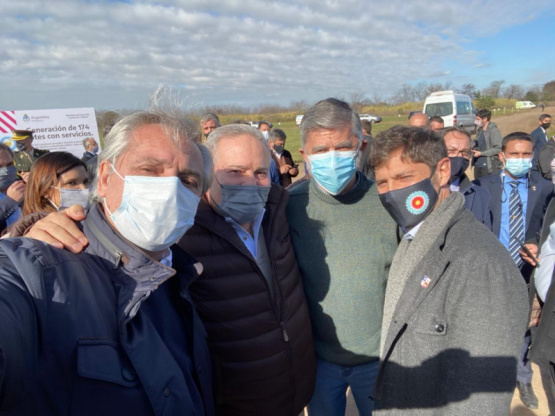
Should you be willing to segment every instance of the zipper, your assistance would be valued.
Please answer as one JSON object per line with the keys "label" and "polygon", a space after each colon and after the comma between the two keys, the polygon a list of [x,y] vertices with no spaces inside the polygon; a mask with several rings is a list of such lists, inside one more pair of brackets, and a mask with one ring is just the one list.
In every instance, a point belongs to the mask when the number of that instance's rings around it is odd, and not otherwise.
{"label": "zipper", "polygon": [[283,322],[280,322],[280,325],[282,329],[283,337],[285,342],[289,342],[289,338],[284,324]]}

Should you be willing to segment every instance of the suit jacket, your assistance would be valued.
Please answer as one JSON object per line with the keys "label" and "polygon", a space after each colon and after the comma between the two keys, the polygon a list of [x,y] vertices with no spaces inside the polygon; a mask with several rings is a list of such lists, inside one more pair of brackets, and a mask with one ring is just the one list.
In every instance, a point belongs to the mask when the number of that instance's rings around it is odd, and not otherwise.
{"label": "suit jacket", "polygon": [[464,207],[462,202],[447,220],[431,216],[422,225],[412,242],[403,241],[399,247],[409,246],[406,255],[396,256],[390,270],[398,269],[396,262],[407,262],[407,256],[416,256],[414,250],[418,251],[420,260],[407,265],[408,276],[394,310],[389,327],[382,330],[382,338],[386,332],[381,365],[375,385],[376,416],[385,415],[454,415],[484,414],[507,416],[516,381],[516,363],[526,325],[528,309],[525,285],[508,252],[491,233],[487,232]]}
{"label": "suit jacket", "polygon": [[552,181],[551,163],[555,155],[555,140],[549,140],[539,151],[537,163],[537,168],[540,174],[545,178]]}
{"label": "suit jacket", "polygon": [[465,207],[472,212],[475,218],[489,229],[492,230],[492,216],[490,204],[491,196],[487,190],[473,184],[465,174],[461,178],[459,186],[461,192],[465,198]]}
{"label": "suit jacket", "polygon": [[540,125],[530,135],[532,139],[533,145],[533,152],[532,169],[538,170],[537,161],[538,163],[538,158],[540,150],[544,147],[547,142],[546,138],[546,134]]}
{"label": "suit jacket", "polygon": [[[292,157],[291,153],[284,149],[279,159],[275,158],[278,160],[279,167],[286,165],[294,166],[295,164]],[[281,181],[281,185],[284,187],[291,185],[292,181],[291,177],[296,177],[298,174],[298,170],[296,175],[292,175],[288,172],[284,174],[280,172]]]}
{"label": "suit jacket", "polygon": [[[525,223],[525,242],[530,243],[538,244],[544,214],[548,204],[553,195],[553,184],[549,181],[543,178],[536,172],[531,172],[528,177],[528,198]],[[492,230],[496,237],[500,237],[501,219],[501,211],[503,195],[503,187],[502,174],[496,173],[475,180],[473,183],[488,190],[491,196],[492,224]],[[523,263],[521,270],[523,276],[528,282],[533,269],[529,264]],[[509,198],[508,194],[505,198]]]}
{"label": "suit jacket", "polygon": [[96,156],[96,154],[92,152],[87,151],[85,152],[84,152],[82,157],[81,160],[86,163],[88,161]]}

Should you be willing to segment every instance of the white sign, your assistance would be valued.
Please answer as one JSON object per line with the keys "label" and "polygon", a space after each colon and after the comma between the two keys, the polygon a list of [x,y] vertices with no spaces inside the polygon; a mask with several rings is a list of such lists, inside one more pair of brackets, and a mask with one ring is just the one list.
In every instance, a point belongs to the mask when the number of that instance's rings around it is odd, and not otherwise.
{"label": "white sign", "polygon": [[83,144],[83,140],[90,137],[94,138],[100,147],[100,143],[94,108],[74,108],[68,109],[0,111],[0,140],[13,148],[13,143],[10,144],[11,130],[30,130],[34,132],[33,148],[52,151],[68,151],[80,159],[85,151]]}

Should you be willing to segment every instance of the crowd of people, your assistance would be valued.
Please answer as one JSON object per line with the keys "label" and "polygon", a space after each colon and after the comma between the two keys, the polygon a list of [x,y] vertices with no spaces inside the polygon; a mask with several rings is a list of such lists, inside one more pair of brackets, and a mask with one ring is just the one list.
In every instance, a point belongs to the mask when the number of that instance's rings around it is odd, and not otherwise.
{"label": "crowd of people", "polygon": [[[344,416],[348,388],[361,415],[506,415],[516,386],[526,407],[537,408],[539,402],[532,388],[531,359],[538,363],[551,412],[555,413],[554,344],[550,330],[555,292],[550,290],[555,266],[555,207],[552,181],[554,140],[549,139],[550,115],[542,114],[533,135],[518,131],[502,137],[488,110],[476,113],[477,137],[458,127],[445,127],[442,118],[416,113],[406,126],[395,126],[373,137],[371,122],[363,122],[347,103],[330,97],[315,104],[303,117],[300,128],[304,177],[286,146],[286,132],[263,120],[256,128],[239,121],[222,126],[216,114],[205,114],[198,124],[174,112],[155,107],[123,117],[106,134],[101,152],[93,138],[85,138],[83,160],[64,152],[48,152],[32,149],[32,132],[14,131],[13,140],[21,144],[16,152],[0,144],[0,225],[8,237],[0,241],[0,413],[13,415],[142,415],[297,416],[305,409],[309,416]],[[467,174],[472,164],[474,182]]]}

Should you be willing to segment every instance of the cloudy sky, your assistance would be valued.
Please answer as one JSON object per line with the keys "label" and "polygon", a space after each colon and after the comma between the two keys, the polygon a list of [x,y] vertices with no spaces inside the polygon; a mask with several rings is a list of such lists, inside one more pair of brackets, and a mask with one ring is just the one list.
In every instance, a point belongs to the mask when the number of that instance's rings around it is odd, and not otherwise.
{"label": "cloudy sky", "polygon": [[330,96],[347,96],[362,91],[369,99],[390,97],[402,83],[451,81],[456,87],[469,82],[482,89],[494,80],[530,87],[555,79],[555,2],[551,0],[461,0],[390,0],[386,1],[316,0],[295,1],[225,0],[98,1],[94,0],[0,0],[0,110],[11,110],[80,107],[94,107],[100,110],[144,108],[151,93],[160,83],[179,88],[188,105],[194,108],[217,104],[235,104],[250,106],[266,103],[288,104],[299,100],[313,101]]}

